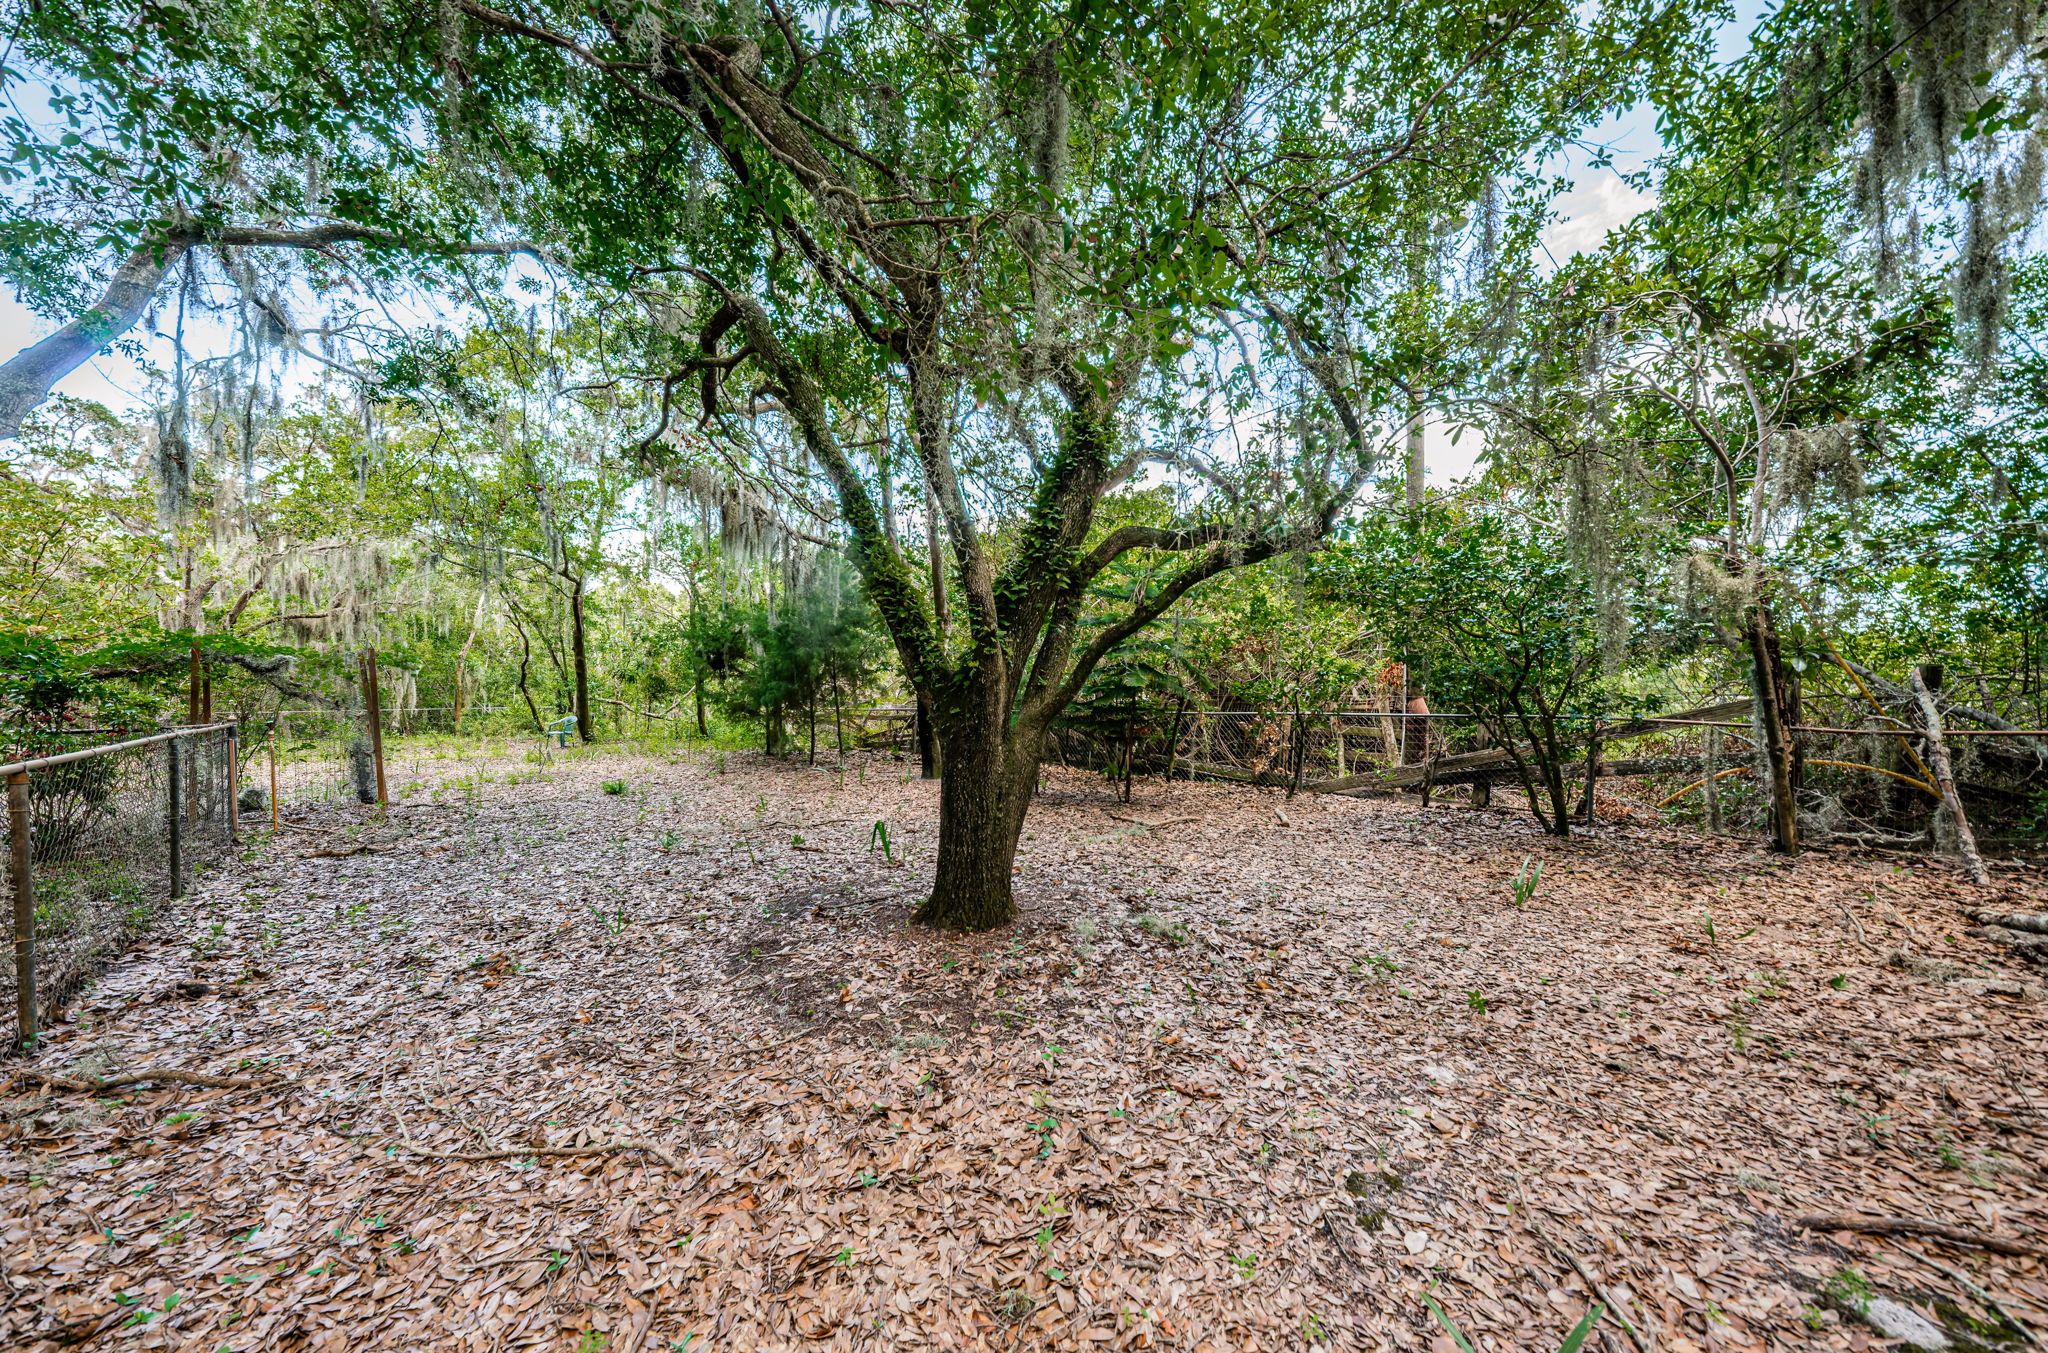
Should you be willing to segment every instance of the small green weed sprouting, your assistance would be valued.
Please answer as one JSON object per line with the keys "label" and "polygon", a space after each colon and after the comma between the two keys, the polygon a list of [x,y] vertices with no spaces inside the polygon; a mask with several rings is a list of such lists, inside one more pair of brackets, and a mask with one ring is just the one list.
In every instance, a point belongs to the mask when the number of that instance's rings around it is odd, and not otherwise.
{"label": "small green weed sprouting", "polygon": [[768,803],[764,792],[757,794],[757,799],[753,806],[753,810],[757,818],[763,818],[768,808]]}
{"label": "small green weed sprouting", "polygon": [[1836,1272],[1822,1289],[1822,1295],[1837,1304],[1859,1314],[1866,1312],[1878,1294],[1866,1277],[1853,1267],[1844,1267]]}
{"label": "small green weed sprouting", "polygon": [[884,856],[885,862],[894,863],[895,859],[893,855],[888,828],[885,821],[877,820],[872,827],[869,840],[869,848],[871,853],[877,850]]}
{"label": "small green weed sprouting", "polygon": [[1147,912],[1137,917],[1135,923],[1140,930],[1177,946],[1186,946],[1193,937],[1183,923],[1178,921],[1165,921],[1155,914]]}
{"label": "small green weed sprouting", "polygon": [[576,1348],[576,1353],[604,1353],[610,1346],[610,1335],[596,1330],[586,1330],[580,1335]]}
{"label": "small green weed sprouting", "polygon": [[608,780],[601,783],[601,790],[607,795],[618,796],[625,794],[628,787],[627,782],[623,780]]}
{"label": "small green weed sprouting", "polygon": [[[1557,1353],[1578,1353],[1585,1344],[1596,1324],[1606,1312],[1604,1304],[1596,1303],[1590,1308],[1558,1347]],[[1476,1353],[1475,1346],[1429,1291],[1425,1290],[1420,1294],[1421,1300],[1463,1353]]]}
{"label": "small green weed sprouting", "polygon": [[[1707,936],[1709,943],[1717,947],[1720,943],[1711,910],[1703,913],[1703,928]],[[1734,937],[1730,942],[1736,942],[1758,933],[1759,927],[1752,927]]]}
{"label": "small green weed sprouting", "polygon": [[1482,991],[1474,989],[1467,992],[1466,1001],[1468,1008],[1479,1014],[1486,1014],[1488,1006],[1487,999]]}
{"label": "small green weed sprouting", "polygon": [[854,1250],[849,1246],[844,1246],[834,1255],[834,1262],[843,1267],[848,1267],[852,1264],[854,1257]]}
{"label": "small green weed sprouting", "polygon": [[593,918],[608,937],[617,939],[632,921],[624,903],[620,902],[609,912],[602,906],[592,905],[587,907]]}
{"label": "small green weed sprouting", "polygon": [[1848,981],[1848,976],[1839,974],[1828,979],[1826,985],[1836,990],[1841,990],[1847,987]]}
{"label": "small green weed sprouting", "polygon": [[1249,1280],[1255,1276],[1258,1259],[1256,1253],[1248,1252],[1244,1254],[1230,1256],[1229,1261],[1237,1270],[1242,1278]]}
{"label": "small green weed sprouting", "polygon": [[1514,905],[1519,908],[1525,906],[1534,896],[1540,885],[1543,868],[1542,862],[1534,860],[1532,856],[1525,855],[1517,875],[1511,881],[1511,891]]}

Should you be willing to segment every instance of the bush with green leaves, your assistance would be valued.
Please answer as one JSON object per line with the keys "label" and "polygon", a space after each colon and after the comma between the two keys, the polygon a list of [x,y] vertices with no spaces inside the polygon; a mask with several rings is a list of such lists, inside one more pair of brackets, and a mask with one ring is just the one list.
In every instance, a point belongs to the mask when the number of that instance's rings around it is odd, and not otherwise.
{"label": "bush with green leaves", "polygon": [[1597,605],[1583,575],[1572,567],[1559,533],[1485,505],[1436,503],[1403,516],[1370,518],[1354,540],[1317,557],[1312,577],[1319,593],[1349,604],[1427,675],[1433,702],[1446,711],[1466,714],[1512,759],[1537,819],[1548,833],[1568,837],[1571,806],[1564,765],[1585,744],[1592,721],[1649,705],[1623,694],[1605,671]]}

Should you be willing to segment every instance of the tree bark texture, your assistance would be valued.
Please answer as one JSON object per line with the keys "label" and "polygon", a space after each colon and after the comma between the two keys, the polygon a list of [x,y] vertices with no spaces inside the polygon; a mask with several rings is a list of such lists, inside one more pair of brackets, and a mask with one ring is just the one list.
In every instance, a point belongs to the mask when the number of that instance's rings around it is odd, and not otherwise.
{"label": "tree bark texture", "polygon": [[1768,770],[1768,791],[1771,805],[1772,849],[1788,855],[1796,855],[1800,849],[1792,768],[1791,736],[1784,718],[1782,656],[1768,606],[1760,599],[1751,612],[1749,638],[1753,668],[1755,715],[1761,727]]}
{"label": "tree bark texture", "polygon": [[1954,777],[1952,763],[1943,736],[1942,721],[1924,667],[1916,666],[1911,673],[1911,684],[1925,722],[1928,744],[1928,761],[1937,783],[1943,803],[1955,827],[1958,849],[1971,880],[1980,886],[1988,883],[1988,873],[1961,802]]}
{"label": "tree bark texture", "polygon": [[572,589],[570,597],[572,653],[576,726],[580,741],[587,744],[593,741],[595,732],[591,713],[589,693],[584,604],[584,579],[579,575],[572,578]]}

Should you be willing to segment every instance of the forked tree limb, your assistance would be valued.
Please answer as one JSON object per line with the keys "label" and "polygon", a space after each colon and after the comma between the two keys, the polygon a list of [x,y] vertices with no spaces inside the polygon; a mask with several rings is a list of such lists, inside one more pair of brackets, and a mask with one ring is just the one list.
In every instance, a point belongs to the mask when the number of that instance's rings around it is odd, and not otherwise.
{"label": "forked tree limb", "polygon": [[1869,1234],[1923,1236],[1946,1241],[1961,1246],[2010,1256],[2048,1259],[2048,1250],[2019,1241],[1942,1223],[1898,1216],[1810,1213],[1796,1216],[1793,1220],[1796,1226],[1819,1231],[1849,1231]]}

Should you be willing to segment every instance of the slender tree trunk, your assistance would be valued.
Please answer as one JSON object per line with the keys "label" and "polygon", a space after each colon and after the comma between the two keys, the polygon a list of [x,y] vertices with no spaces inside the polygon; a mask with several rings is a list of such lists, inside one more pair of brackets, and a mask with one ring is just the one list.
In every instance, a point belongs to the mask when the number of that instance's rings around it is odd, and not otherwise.
{"label": "slender tree trunk", "polygon": [[1751,612],[1749,637],[1753,667],[1754,708],[1761,725],[1766,759],[1773,834],[1772,849],[1795,856],[1799,851],[1796,799],[1792,774],[1792,748],[1784,714],[1782,657],[1767,603],[1760,599]]}
{"label": "slender tree trunk", "polygon": [[455,731],[460,731],[464,707],[464,689],[467,659],[475,641],[484,613],[488,590],[487,584],[480,583],[478,601],[466,638],[458,654],[455,665],[453,707],[453,726]]}
{"label": "slender tree trunk", "polygon": [[1582,804],[1582,820],[1588,827],[1595,821],[1595,806],[1597,779],[1600,770],[1601,754],[1601,743],[1598,733],[1599,727],[1597,715],[1589,715],[1590,729],[1588,739],[1584,794]]}
{"label": "slender tree trunk", "polygon": [[1928,680],[1925,666],[1917,666],[1912,670],[1911,683],[1926,725],[1929,753],[1928,760],[1936,778],[1943,803],[1953,822],[1959,851],[1971,880],[1980,886],[1989,883],[1988,872],[1976,845],[1973,831],[1965,814],[1955,781],[1951,760],[1944,740],[1941,718],[1931,690],[1940,684],[1939,668],[1935,668],[1933,681]]}
{"label": "slender tree trunk", "polygon": [[586,744],[593,741],[595,732],[591,712],[589,694],[584,601],[584,580],[580,574],[571,578],[572,590],[570,595],[572,656],[574,679],[574,709],[579,740]]}
{"label": "slender tree trunk", "polygon": [[1423,502],[1426,476],[1424,448],[1424,416],[1419,400],[1411,399],[1409,417],[1406,429],[1406,505],[1410,510],[1418,509]]}
{"label": "slender tree trunk", "polygon": [[545,722],[540,716],[528,684],[530,660],[530,641],[515,612],[511,618],[521,643],[521,656],[517,676],[517,687],[524,701],[527,705],[537,731],[544,730]]}
{"label": "slender tree trunk", "polygon": [[1551,804],[1555,835],[1568,840],[1571,834],[1571,813],[1570,794],[1564,780],[1562,767],[1564,750],[1553,723],[1546,717],[1547,745],[1543,768]]}
{"label": "slender tree trunk", "polygon": [[1706,831],[1711,836],[1719,836],[1723,831],[1719,790],[1719,766],[1722,730],[1716,726],[1706,729],[1704,767],[1706,778],[1704,789],[1706,809]]}
{"label": "slender tree trunk", "polygon": [[696,676],[693,686],[694,708],[697,730],[700,737],[708,736],[703,686],[704,679],[701,673]]}

